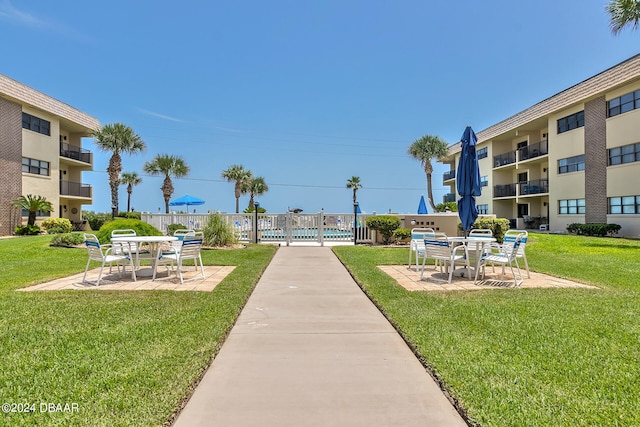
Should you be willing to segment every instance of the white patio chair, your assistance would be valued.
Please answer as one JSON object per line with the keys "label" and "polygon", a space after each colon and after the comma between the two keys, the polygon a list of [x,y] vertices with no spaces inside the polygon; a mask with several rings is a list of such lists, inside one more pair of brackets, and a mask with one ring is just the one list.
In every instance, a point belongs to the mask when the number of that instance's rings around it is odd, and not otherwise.
{"label": "white patio chair", "polygon": [[[129,255],[135,258],[135,264],[136,268],[140,268],[140,259],[152,260],[152,253],[145,247],[134,242],[115,244],[112,241],[113,247],[113,251],[114,255],[121,254]],[[131,229],[117,229],[112,231],[111,238],[118,237],[128,237],[137,236],[136,230]]]}
{"label": "white patio chair", "polygon": [[[130,264],[132,271],[132,280],[136,281],[135,269],[133,264],[132,257],[124,253],[116,254],[113,253],[114,247],[111,245],[101,245],[97,237],[92,234],[84,234],[85,242],[88,251],[89,257],[85,270],[82,282],[85,283],[87,274],[91,261],[96,261],[101,262],[100,271],[96,282],[96,286],[99,286],[102,276],[105,264],[109,263],[110,269],[115,262],[118,269],[119,276],[121,277],[125,271],[126,264]],[[122,267],[122,274],[120,271],[120,267]]]}
{"label": "white patio chair", "polygon": [[[186,260],[194,260],[195,269],[198,270],[198,263],[199,261],[202,281],[205,279],[203,263],[200,252],[203,244],[203,240],[200,236],[192,235],[185,235],[180,250],[170,249],[162,253],[161,257],[158,259],[158,263],[164,264],[168,272],[172,271],[167,264],[172,266],[176,263],[176,274],[179,278],[182,285],[184,282],[182,271],[183,267],[183,262]],[[155,280],[156,274],[155,269],[153,279]]]}
{"label": "white patio chair", "polygon": [[493,234],[492,230],[488,229],[472,229],[469,233],[467,240],[467,251],[469,255],[473,260],[472,264],[476,264],[479,258],[488,252],[489,252],[489,245],[485,242],[474,241],[474,239],[480,238],[481,239],[489,239],[493,238]]}
{"label": "white patio chair", "polygon": [[[517,253],[524,234],[520,233],[515,239],[512,244],[503,245],[499,247],[502,251],[498,252],[491,252],[485,255],[481,258],[475,275],[474,284],[478,283],[477,282],[480,269],[482,269],[482,277],[484,280],[486,264],[491,263],[492,265],[499,264],[503,265],[502,276],[504,279],[505,266],[509,265],[514,282],[514,287],[519,287],[523,280],[523,278],[517,259]],[[519,279],[516,275],[513,266],[514,261],[518,271]]]}
{"label": "white patio chair", "polygon": [[528,263],[526,256],[526,247],[528,236],[528,232],[525,230],[509,230],[505,233],[502,246],[506,248],[507,251],[512,246],[516,239],[518,235],[522,235],[519,247],[517,252],[516,257],[520,259],[523,259],[525,268],[527,272],[527,278],[531,279]]}
{"label": "white patio chair", "polygon": [[419,267],[419,259],[425,256],[424,239],[429,238],[435,237],[435,231],[431,228],[415,228],[411,230],[411,236],[409,258],[408,269],[411,269],[412,264],[415,257],[415,266],[417,271]]}
{"label": "white patio chair", "polygon": [[426,254],[423,258],[420,280],[423,280],[425,263],[427,259],[433,259],[441,264],[440,266],[445,268],[445,273],[449,273],[447,283],[451,283],[456,264],[460,265],[464,265],[469,268],[467,252],[465,245],[459,245],[455,246],[445,237],[440,237],[428,238],[424,240]]}

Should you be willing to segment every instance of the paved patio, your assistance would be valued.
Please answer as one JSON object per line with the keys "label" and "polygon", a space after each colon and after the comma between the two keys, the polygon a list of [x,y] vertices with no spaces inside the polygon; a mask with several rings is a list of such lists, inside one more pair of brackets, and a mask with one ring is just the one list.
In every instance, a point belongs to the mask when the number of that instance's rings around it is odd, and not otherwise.
{"label": "paved patio", "polygon": [[[82,283],[84,272],[44,283],[20,289],[18,291],[78,290],[126,290],[130,291],[139,290],[193,291],[210,292],[230,273],[234,270],[235,266],[204,266],[205,279],[201,280],[200,271],[195,270],[192,266],[185,266],[183,273],[185,281],[182,285],[174,274],[168,275],[164,267],[159,268],[156,280],[152,281],[150,276],[151,268],[142,269],[135,282],[131,278],[130,269],[121,278],[114,267],[111,274],[106,266],[99,286],[95,286],[100,268],[91,269],[87,274],[87,282]],[[150,275],[145,277],[145,273]]]}
{"label": "paved patio", "polygon": [[[448,276],[431,266],[426,266],[424,279],[420,281],[420,271],[413,265],[410,269],[406,265],[384,265],[377,267],[397,281],[399,285],[410,291],[440,291],[473,290],[514,288],[514,281],[510,274],[506,274],[504,279],[500,277],[501,267],[497,267],[494,274],[491,268],[487,268],[485,280],[481,281],[474,285],[473,281],[466,278],[454,276],[451,284],[446,283]],[[583,284],[531,271],[531,279],[527,278],[526,270],[522,270],[525,279],[519,288],[568,288],[597,289],[597,287]]]}

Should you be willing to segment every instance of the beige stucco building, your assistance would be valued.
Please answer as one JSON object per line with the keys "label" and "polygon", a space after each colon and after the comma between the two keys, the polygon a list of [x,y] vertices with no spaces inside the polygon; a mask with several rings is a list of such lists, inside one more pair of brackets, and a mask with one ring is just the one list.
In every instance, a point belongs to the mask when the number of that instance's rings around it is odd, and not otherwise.
{"label": "beige stucco building", "polygon": [[[511,220],[513,228],[547,228],[552,231],[565,231],[569,223],[614,223],[622,226],[619,236],[640,237],[640,54],[629,59],[500,122],[477,133],[482,194],[476,201],[480,213],[494,214]],[[444,201],[456,201],[456,173],[461,147],[458,142],[450,147],[450,156],[444,163],[450,166],[450,171],[444,174],[444,184],[452,188]]]}
{"label": "beige stucco building", "polygon": [[[11,205],[11,201],[22,195],[30,194],[43,196],[53,204],[54,210],[49,216],[67,218],[78,224],[81,220],[82,205],[93,203],[92,187],[82,182],[82,172],[93,170],[93,157],[91,152],[82,147],[82,139],[101,126],[98,120],[66,104],[5,76],[0,73],[0,235],[11,235],[16,226],[27,220],[19,209]],[[45,218],[39,215],[38,220]]]}

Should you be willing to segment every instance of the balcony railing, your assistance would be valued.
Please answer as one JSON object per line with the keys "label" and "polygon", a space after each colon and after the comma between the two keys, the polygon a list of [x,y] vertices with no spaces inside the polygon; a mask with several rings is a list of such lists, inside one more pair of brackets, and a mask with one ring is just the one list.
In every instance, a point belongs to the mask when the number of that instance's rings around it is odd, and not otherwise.
{"label": "balcony railing", "polygon": [[447,193],[449,194],[445,194],[443,198],[443,203],[454,202],[456,201],[456,195],[453,193]]}
{"label": "balcony railing", "polygon": [[522,161],[535,158],[541,156],[548,154],[548,141],[544,140],[534,144],[518,149],[519,155],[519,160]]}
{"label": "balcony railing", "polygon": [[79,183],[67,181],[60,181],[60,195],[65,196],[75,196],[79,197],[92,198],[92,189],[91,185]]}
{"label": "balcony railing", "polygon": [[516,161],[516,150],[509,152],[494,156],[494,167],[498,167],[517,162]]}
{"label": "balcony railing", "polygon": [[519,195],[527,195],[547,193],[549,192],[548,181],[546,178],[541,180],[534,180],[526,182],[522,182],[518,184],[519,188]]}
{"label": "balcony railing", "polygon": [[81,161],[92,165],[92,153],[84,148],[61,142],[60,145],[60,156],[63,157]]}
{"label": "balcony railing", "polygon": [[494,198],[503,197],[512,197],[516,196],[516,184],[509,184],[505,185],[495,185],[494,188],[494,192],[493,196]]}
{"label": "balcony railing", "polygon": [[443,176],[443,181],[454,179],[456,175],[456,171],[455,170],[451,170],[449,171],[444,173]]}

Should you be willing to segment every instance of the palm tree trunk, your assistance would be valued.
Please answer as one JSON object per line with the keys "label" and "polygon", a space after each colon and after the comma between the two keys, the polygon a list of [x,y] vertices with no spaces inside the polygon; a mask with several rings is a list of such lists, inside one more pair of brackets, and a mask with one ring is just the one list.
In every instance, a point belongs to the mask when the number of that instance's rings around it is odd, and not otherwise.
{"label": "palm tree trunk", "polygon": [[133,185],[129,184],[127,190],[128,194],[127,205],[127,212],[129,212],[131,211],[130,207],[130,203],[132,190],[132,186]]}
{"label": "palm tree trunk", "polygon": [[433,198],[432,183],[432,176],[429,172],[429,174],[427,174],[427,191],[429,203],[431,207],[432,211],[430,212],[435,213],[436,209]]}

